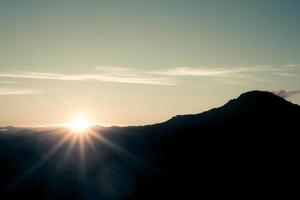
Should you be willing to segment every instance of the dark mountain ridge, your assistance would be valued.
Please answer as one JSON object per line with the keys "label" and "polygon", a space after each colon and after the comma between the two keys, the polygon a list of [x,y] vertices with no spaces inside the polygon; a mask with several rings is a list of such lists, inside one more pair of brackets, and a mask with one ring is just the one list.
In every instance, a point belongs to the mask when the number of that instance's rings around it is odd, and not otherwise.
{"label": "dark mountain ridge", "polygon": [[[196,120],[201,118],[203,119],[212,115],[217,115],[214,117],[224,118],[224,116],[219,114],[226,114],[226,118],[228,115],[241,117],[243,115],[248,115],[256,113],[260,113],[266,112],[266,115],[270,114],[269,112],[273,113],[276,111],[279,115],[281,111],[287,114],[292,115],[300,110],[300,106],[287,101],[284,99],[276,95],[269,92],[263,91],[253,91],[247,92],[242,94],[236,99],[231,100],[222,107],[212,109],[208,111],[202,113],[189,115],[180,115],[176,116],[165,122],[166,123],[178,123],[182,125],[183,121]],[[261,118],[261,115],[256,116]]]}
{"label": "dark mountain ridge", "polygon": [[230,101],[223,106],[198,114],[176,116],[165,122],[152,125],[133,127],[94,128],[94,132],[104,138],[93,142],[93,148],[84,149],[85,160],[82,164],[80,146],[76,143],[72,152],[67,154],[71,142],[62,145],[53,152],[53,147],[57,146],[65,135],[66,130],[33,131],[27,130],[11,135],[7,134],[0,134],[0,199],[20,199],[24,198],[39,199],[161,199],[180,198],[187,199],[222,197],[240,198],[259,197],[287,197],[296,193],[296,186],[293,181],[297,180],[299,164],[297,162],[299,148],[298,127],[300,116],[300,106],[291,103],[280,97],[268,92],[258,91],[251,91],[241,95],[236,99]]}

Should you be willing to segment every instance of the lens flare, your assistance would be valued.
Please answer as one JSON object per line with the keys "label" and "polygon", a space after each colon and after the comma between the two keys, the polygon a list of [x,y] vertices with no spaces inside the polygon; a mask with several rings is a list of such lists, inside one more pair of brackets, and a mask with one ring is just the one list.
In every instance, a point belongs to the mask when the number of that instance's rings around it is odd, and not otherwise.
{"label": "lens flare", "polygon": [[68,124],[68,128],[72,130],[73,132],[78,133],[83,133],[87,131],[88,131],[88,130],[92,125],[92,124],[89,120],[82,118],[78,118],[76,119],[75,119]]}

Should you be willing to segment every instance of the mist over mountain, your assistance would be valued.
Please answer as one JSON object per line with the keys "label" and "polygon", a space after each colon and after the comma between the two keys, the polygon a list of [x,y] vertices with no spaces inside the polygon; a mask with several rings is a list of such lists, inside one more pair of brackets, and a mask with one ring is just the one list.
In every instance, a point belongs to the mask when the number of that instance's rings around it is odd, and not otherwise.
{"label": "mist over mountain", "polygon": [[295,194],[299,166],[298,161],[299,143],[298,134],[300,114],[300,107],[270,92],[258,91],[253,91],[244,93],[220,107],[198,114],[176,116],[167,121],[153,125],[125,127],[94,127],[91,131],[100,139],[94,140],[74,139],[66,137],[68,130],[63,128],[39,129],[18,129],[11,127],[4,127],[0,133],[0,199],[150,199],[176,198],[189,199],[223,197],[238,198],[253,197],[286,197]]}

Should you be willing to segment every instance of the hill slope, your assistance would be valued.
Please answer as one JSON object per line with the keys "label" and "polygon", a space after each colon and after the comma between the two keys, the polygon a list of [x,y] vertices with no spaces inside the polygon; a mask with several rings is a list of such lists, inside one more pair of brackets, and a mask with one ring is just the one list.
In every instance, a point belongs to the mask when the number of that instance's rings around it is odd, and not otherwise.
{"label": "hill slope", "polygon": [[185,199],[207,197],[246,197],[269,196],[291,195],[297,189],[292,180],[296,180],[297,171],[299,167],[297,160],[299,148],[298,127],[300,116],[300,107],[268,92],[254,91],[245,93],[221,107],[203,113],[192,115],[181,115],[159,124],[137,127],[131,127],[95,128],[93,132],[103,139],[92,140],[93,145],[86,144],[85,151],[81,151],[80,142],[63,141],[67,131],[58,129],[43,131],[24,130],[16,134],[0,134],[0,199],[19,199],[27,197],[33,199],[167,199],[180,197]]}

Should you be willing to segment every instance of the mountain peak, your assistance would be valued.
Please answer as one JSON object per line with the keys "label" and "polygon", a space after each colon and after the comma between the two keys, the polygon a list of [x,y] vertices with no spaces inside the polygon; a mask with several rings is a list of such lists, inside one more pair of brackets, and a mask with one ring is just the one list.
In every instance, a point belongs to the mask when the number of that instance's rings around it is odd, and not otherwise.
{"label": "mountain peak", "polygon": [[246,92],[241,94],[238,98],[239,99],[243,99],[250,98],[248,99],[258,98],[267,99],[265,98],[272,99],[283,99],[283,98],[278,96],[271,92],[265,91],[254,90],[252,91]]}
{"label": "mountain peak", "polygon": [[253,90],[255,91],[251,91],[243,93],[237,98],[232,100],[228,102],[229,104],[234,102],[236,103],[249,104],[264,104],[268,105],[270,103],[282,104],[291,103],[285,100],[287,99],[285,99],[271,92],[265,91]]}
{"label": "mountain peak", "polygon": [[[280,111],[289,112],[290,109],[294,109],[299,110],[299,106],[294,104],[279,96],[271,92],[265,91],[254,90],[243,93],[238,97],[229,101],[223,106],[209,110],[205,112],[196,114],[184,115],[178,115],[173,117],[169,120],[167,122],[177,123],[177,121],[187,117],[196,117],[194,118],[200,117],[204,115],[208,115],[225,116],[224,113],[230,113],[232,116],[232,113],[236,114],[240,114],[242,113],[246,114],[253,113],[267,113],[272,113],[276,111],[278,112]],[[215,113],[223,113],[217,115]]]}
{"label": "mountain peak", "polygon": [[251,91],[243,93],[237,98],[229,101],[226,105],[229,106],[234,106],[234,107],[238,106],[239,109],[243,108],[244,109],[248,108],[257,110],[258,109],[270,108],[272,107],[273,109],[282,108],[282,106],[288,106],[293,105],[292,103],[281,97],[276,95],[271,92],[265,91],[253,90],[255,91]]}

